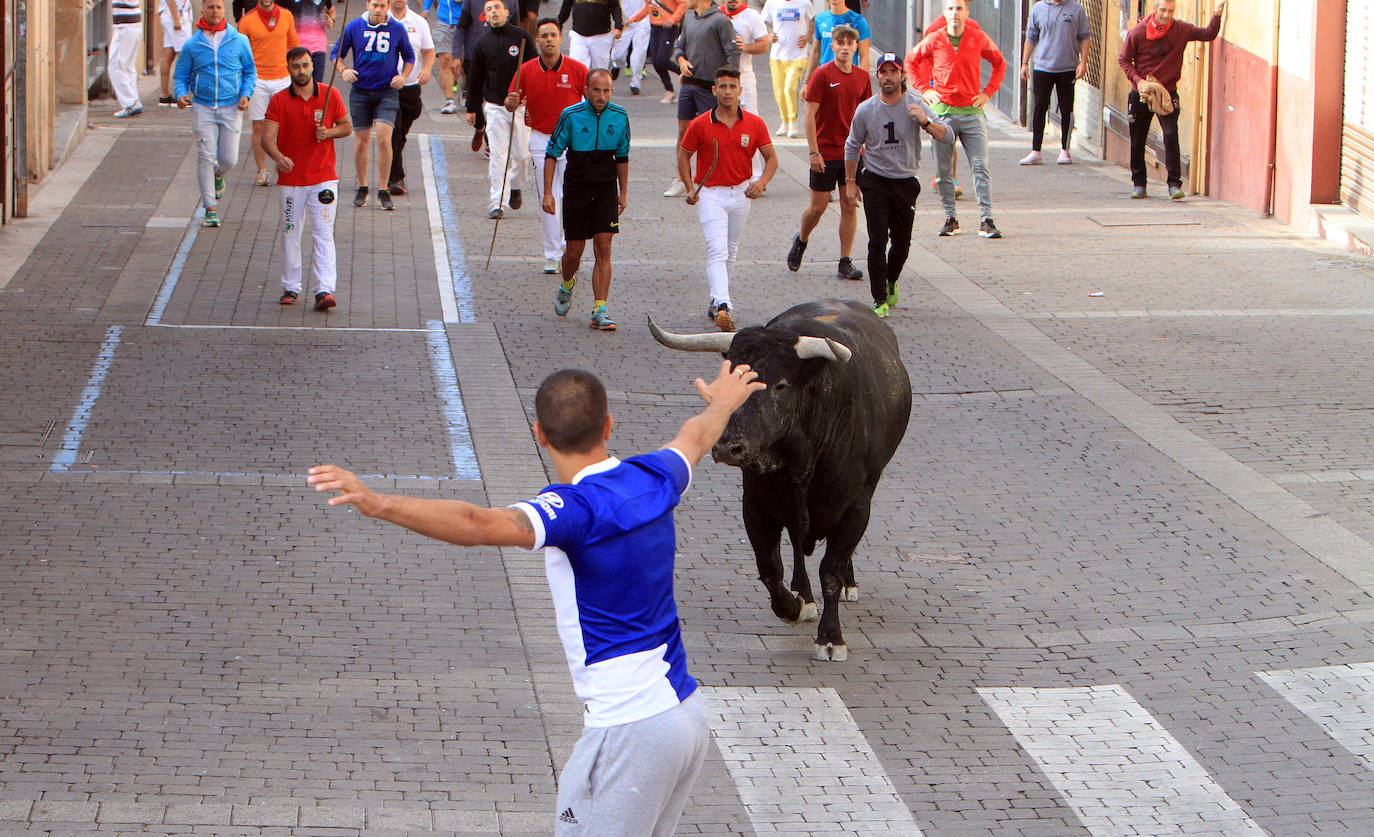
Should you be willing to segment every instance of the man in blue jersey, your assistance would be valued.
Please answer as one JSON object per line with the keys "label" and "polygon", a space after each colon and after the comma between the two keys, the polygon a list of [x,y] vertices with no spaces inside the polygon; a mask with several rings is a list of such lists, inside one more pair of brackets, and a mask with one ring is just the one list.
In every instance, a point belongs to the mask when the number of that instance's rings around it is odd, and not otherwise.
{"label": "man in blue jersey", "polygon": [[[392,153],[392,133],[399,110],[399,91],[412,71],[416,58],[405,27],[389,15],[389,0],[369,0],[367,15],[347,22],[333,53],[340,76],[352,85],[349,96],[349,111],[355,133],[354,159],[358,185],[353,205],[360,208],[366,205],[368,194],[369,148],[376,123],[378,169],[378,203],[383,210],[394,210],[394,204],[386,187],[391,170]],[[351,51],[354,57],[354,67],[347,67],[343,59]]]}
{"label": "man in blue jersey", "polygon": [[814,21],[813,40],[807,68],[803,79],[804,83],[817,68],[833,60],[832,31],[839,26],[849,26],[859,33],[859,42],[853,63],[867,74],[869,70],[869,50],[871,34],[867,21],[861,14],[848,8],[844,0],[828,0],[826,10],[816,15]]}
{"label": "man in blue jersey", "polygon": [[694,384],[707,407],[683,424],[674,439],[658,451],[621,461],[608,454],[606,445],[613,426],[603,386],[590,372],[564,369],[547,376],[535,395],[534,437],[549,452],[559,479],[530,500],[507,508],[482,507],[460,501],[375,494],[354,474],[330,464],[311,468],[307,480],[318,491],[337,491],[329,505],[353,504],[362,515],[379,518],[451,544],[545,548],[546,571],[575,691],[584,704],[584,730],[560,776],[555,834],[639,837],[672,834],[710,745],[705,706],[686,665],[673,589],[675,534],[672,511],[691,482],[691,468],[713,447],[734,411],[764,385],[747,365],[731,366],[727,359],[710,385],[698,378]]}

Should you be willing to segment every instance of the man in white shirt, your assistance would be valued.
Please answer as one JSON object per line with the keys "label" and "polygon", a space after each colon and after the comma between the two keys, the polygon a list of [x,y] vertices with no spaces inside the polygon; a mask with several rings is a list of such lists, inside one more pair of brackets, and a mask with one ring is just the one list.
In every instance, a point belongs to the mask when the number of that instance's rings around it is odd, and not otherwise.
{"label": "man in white shirt", "polygon": [[640,82],[643,75],[648,52],[651,25],[647,14],[632,23],[629,21],[645,7],[645,0],[621,0],[622,13],[626,22],[619,38],[615,40],[612,47],[611,60],[613,77],[618,75],[620,68],[629,67],[630,90],[632,95],[640,95]]}
{"label": "man in white shirt", "polygon": [[[753,66],[753,57],[767,52],[774,38],[768,31],[761,13],[749,6],[746,0],[725,0],[724,13],[731,21],[737,34],[736,41],[741,51],[739,70],[741,90],[739,104],[746,111],[758,114],[757,86]],[[757,180],[763,172],[763,160],[761,155],[754,155],[752,163],[752,175],[749,182]]]}
{"label": "man in white shirt", "polygon": [[436,56],[435,45],[428,22],[423,15],[409,8],[406,0],[391,0],[389,14],[405,28],[413,52],[419,57],[399,92],[399,110],[391,138],[392,154],[388,185],[388,190],[392,196],[405,195],[407,191],[402,154],[410,126],[423,112],[421,97],[422,86],[429,81]]}
{"label": "man in white shirt", "polygon": [[799,89],[807,67],[813,28],[813,9],[810,0],[767,0],[762,11],[763,20],[772,29],[774,38],[770,53],[770,67],[774,97],[780,113],[780,124],[775,134],[794,138],[799,136]]}

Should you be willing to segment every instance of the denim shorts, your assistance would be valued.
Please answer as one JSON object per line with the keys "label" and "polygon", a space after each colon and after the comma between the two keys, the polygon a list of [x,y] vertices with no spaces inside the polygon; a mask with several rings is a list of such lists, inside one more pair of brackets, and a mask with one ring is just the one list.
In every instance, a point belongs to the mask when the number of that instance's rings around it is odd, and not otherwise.
{"label": "denim shorts", "polygon": [[717,101],[710,88],[701,87],[684,81],[680,86],[678,102],[677,117],[679,121],[690,121],[700,114],[705,113],[716,107]]}
{"label": "denim shorts", "polygon": [[363,90],[355,86],[349,92],[349,112],[354,129],[370,129],[374,121],[395,125],[399,108],[399,92],[389,87],[379,90]]}

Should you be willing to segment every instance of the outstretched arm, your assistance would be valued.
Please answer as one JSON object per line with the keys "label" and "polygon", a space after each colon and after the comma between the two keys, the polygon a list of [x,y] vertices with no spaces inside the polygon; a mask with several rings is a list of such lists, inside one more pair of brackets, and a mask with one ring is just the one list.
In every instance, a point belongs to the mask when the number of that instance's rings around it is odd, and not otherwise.
{"label": "outstretched arm", "polygon": [[730,417],[754,392],[765,389],[766,385],[757,379],[759,375],[746,364],[741,364],[731,370],[729,360],[722,360],[716,379],[709,384],[699,377],[695,382],[695,387],[707,405],[700,413],[685,422],[674,439],[665,446],[679,450],[694,467],[710,450],[723,432]]}
{"label": "outstretched arm", "polygon": [[308,470],[307,482],[318,491],[337,491],[337,495],[327,501],[332,506],[351,504],[364,516],[385,520],[434,539],[465,546],[485,545],[514,546],[530,549],[535,545],[535,533],[526,515],[517,509],[483,507],[462,501],[420,498],[376,493],[369,489],[357,475],[335,465],[319,465]]}

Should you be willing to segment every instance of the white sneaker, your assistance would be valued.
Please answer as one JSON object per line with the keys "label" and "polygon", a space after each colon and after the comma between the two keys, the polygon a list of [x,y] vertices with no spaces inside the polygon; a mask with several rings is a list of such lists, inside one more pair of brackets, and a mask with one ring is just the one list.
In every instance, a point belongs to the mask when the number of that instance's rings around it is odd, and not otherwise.
{"label": "white sneaker", "polygon": [[443,114],[457,114],[457,107],[452,99],[447,99],[440,111]]}
{"label": "white sneaker", "polygon": [[779,126],[775,133],[776,136],[783,136],[787,133],[788,127],[788,123],[784,121],[780,122]]}
{"label": "white sneaker", "polygon": [[543,273],[551,275],[560,273],[560,262],[557,260],[547,260],[543,268]]}
{"label": "white sneaker", "polygon": [[664,193],[664,197],[679,197],[687,194],[687,186],[679,179],[675,179]]}
{"label": "white sneaker", "polygon": [[786,136],[789,138],[797,138],[799,134],[795,121],[788,124],[788,128]]}
{"label": "white sneaker", "polygon": [[1073,161],[1068,150],[1066,149],[1062,149],[1059,154],[1057,161],[1058,164],[1072,164]]}
{"label": "white sneaker", "polygon": [[1042,155],[1040,151],[1032,150],[1030,153],[1019,161],[1019,165],[1025,166],[1042,164]]}

